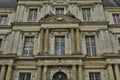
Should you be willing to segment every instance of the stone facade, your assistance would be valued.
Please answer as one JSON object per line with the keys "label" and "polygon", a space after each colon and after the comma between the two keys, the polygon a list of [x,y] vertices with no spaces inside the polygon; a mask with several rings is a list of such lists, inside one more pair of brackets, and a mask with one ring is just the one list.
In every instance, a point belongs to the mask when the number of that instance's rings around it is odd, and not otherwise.
{"label": "stone facade", "polygon": [[120,6],[103,6],[103,0],[18,0],[17,6],[15,7],[0,8],[0,80],[57,80],[55,79],[62,80],[120,80]]}

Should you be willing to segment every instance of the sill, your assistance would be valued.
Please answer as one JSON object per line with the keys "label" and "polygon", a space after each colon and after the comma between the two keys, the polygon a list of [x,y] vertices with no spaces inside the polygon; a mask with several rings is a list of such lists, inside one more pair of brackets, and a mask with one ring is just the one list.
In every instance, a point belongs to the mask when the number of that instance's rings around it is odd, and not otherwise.
{"label": "sill", "polygon": [[109,27],[115,27],[113,28],[117,27],[115,28],[119,27],[120,29],[120,23],[118,24],[109,24]]}
{"label": "sill", "polygon": [[18,59],[34,59],[34,56],[18,56]]}
{"label": "sill", "polygon": [[12,28],[11,25],[0,25],[0,29],[7,28]]}

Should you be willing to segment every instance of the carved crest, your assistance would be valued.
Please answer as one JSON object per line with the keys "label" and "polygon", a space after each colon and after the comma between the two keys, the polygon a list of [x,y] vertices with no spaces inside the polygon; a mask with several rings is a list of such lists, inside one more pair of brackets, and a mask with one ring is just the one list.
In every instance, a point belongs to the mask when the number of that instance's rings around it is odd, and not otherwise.
{"label": "carved crest", "polygon": [[80,20],[74,17],[70,16],[57,14],[58,15],[55,15],[49,16],[40,20],[41,23],[76,23],[80,22]]}

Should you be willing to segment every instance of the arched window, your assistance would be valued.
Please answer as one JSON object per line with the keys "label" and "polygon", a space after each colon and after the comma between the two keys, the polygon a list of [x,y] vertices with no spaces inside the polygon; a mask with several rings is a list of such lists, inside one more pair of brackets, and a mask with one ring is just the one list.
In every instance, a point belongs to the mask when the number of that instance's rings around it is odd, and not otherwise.
{"label": "arched window", "polygon": [[54,80],[67,80],[67,75],[65,73],[61,72],[58,72],[54,74],[53,79]]}

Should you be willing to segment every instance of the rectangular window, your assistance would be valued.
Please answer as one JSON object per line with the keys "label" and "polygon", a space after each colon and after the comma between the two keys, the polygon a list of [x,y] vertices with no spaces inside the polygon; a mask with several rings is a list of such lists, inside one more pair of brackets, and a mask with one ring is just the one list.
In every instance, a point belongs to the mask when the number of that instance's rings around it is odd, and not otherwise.
{"label": "rectangular window", "polygon": [[56,8],[56,14],[64,14],[64,8]]}
{"label": "rectangular window", "polygon": [[88,56],[96,56],[96,49],[95,40],[95,36],[85,36],[86,46],[86,51]]}
{"label": "rectangular window", "polygon": [[2,46],[2,39],[0,39],[0,49]]}
{"label": "rectangular window", "polygon": [[28,21],[36,21],[37,19],[37,15],[38,9],[29,9],[29,12]]}
{"label": "rectangular window", "polygon": [[65,36],[55,36],[55,55],[64,55],[65,53]]}
{"label": "rectangular window", "polygon": [[100,72],[89,72],[89,80],[101,80],[101,76]]}
{"label": "rectangular window", "polygon": [[120,15],[118,14],[113,14],[114,23],[117,24],[119,24],[120,22]]}
{"label": "rectangular window", "polygon": [[7,19],[7,15],[1,15],[0,18],[0,25],[6,25]]}
{"label": "rectangular window", "polygon": [[19,75],[19,80],[31,80],[31,73],[20,72]]}
{"label": "rectangular window", "polygon": [[90,9],[91,8],[82,8],[82,13],[84,22],[85,21],[89,21],[91,16]]}
{"label": "rectangular window", "polygon": [[32,36],[28,36],[26,37],[25,38],[24,45],[23,56],[32,56],[33,55],[34,43],[34,37]]}
{"label": "rectangular window", "polygon": [[120,47],[120,38],[118,38],[118,43]]}

